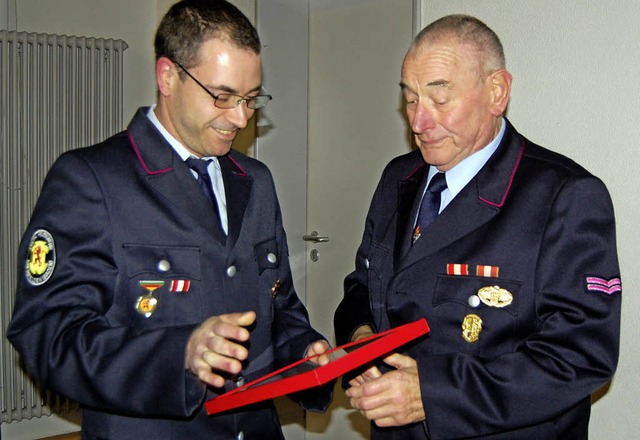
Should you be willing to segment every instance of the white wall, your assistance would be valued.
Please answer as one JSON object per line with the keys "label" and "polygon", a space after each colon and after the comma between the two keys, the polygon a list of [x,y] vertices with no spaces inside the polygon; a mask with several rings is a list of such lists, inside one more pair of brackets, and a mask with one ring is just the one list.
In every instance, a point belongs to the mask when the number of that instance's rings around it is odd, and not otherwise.
{"label": "white wall", "polygon": [[638,27],[640,19],[640,3],[635,0],[539,0],[529,1],[497,0],[422,0],[422,21],[424,25],[444,15],[455,13],[466,13],[482,19],[500,36],[506,52],[507,66],[514,76],[512,97],[507,116],[519,131],[533,141],[569,156],[603,179],[613,198],[617,221],[617,237],[623,284],[623,301],[621,355],[617,373],[608,389],[601,390],[592,409],[591,438],[637,439],[635,426],[640,400],[637,390],[640,382],[640,351],[638,347],[640,296],[634,293],[640,286],[640,274],[635,261],[640,258],[640,237],[637,233],[640,200],[635,194],[640,182],[638,175],[640,134],[640,41]]}

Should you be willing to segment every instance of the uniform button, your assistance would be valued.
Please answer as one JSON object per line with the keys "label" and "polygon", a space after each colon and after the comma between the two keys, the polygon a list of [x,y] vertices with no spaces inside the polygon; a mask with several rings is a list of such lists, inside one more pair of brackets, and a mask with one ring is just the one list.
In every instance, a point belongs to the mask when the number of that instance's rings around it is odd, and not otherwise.
{"label": "uniform button", "polygon": [[471,307],[475,308],[479,306],[480,304],[480,298],[476,295],[471,295],[468,299],[468,303]]}
{"label": "uniform button", "polygon": [[244,434],[241,430],[241,432],[239,432],[237,436],[237,440],[244,440]]}
{"label": "uniform button", "polygon": [[228,267],[226,271],[227,276],[231,278],[235,276],[237,272],[237,268],[233,265],[232,265]]}
{"label": "uniform button", "polygon": [[271,253],[270,252],[267,256],[267,260],[271,263],[275,263],[277,262],[277,258],[275,254]]}
{"label": "uniform button", "polygon": [[369,268],[370,263],[368,259],[365,259],[365,265],[366,269],[370,269]]}
{"label": "uniform button", "polygon": [[163,259],[159,261],[157,265],[157,269],[161,272],[168,272],[171,268],[170,262],[165,259]]}
{"label": "uniform button", "polygon": [[240,376],[235,379],[236,387],[240,387],[244,385],[245,384],[245,380],[243,376]]}

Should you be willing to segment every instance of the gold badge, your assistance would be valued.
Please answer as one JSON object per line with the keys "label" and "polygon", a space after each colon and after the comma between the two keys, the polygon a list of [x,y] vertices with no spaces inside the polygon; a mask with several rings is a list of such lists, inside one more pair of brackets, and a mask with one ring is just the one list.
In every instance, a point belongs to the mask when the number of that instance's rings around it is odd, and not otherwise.
{"label": "gold badge", "polygon": [[55,244],[52,235],[47,231],[43,229],[39,229],[34,232],[29,243],[29,254],[25,262],[25,275],[28,282],[34,286],[40,286],[49,280],[53,273],[56,263],[56,259]]}
{"label": "gold badge", "polygon": [[486,305],[492,307],[502,308],[511,304],[513,300],[513,295],[507,290],[496,285],[494,286],[489,286],[483,287],[479,289],[477,294],[481,301]]}
{"label": "gold badge", "polygon": [[158,300],[153,296],[153,292],[164,285],[164,281],[150,281],[142,280],[144,281],[139,281],[139,285],[148,291],[149,293],[145,295],[139,297],[136,302],[135,308],[137,312],[141,314],[147,318],[150,317],[155,310],[157,306]]}
{"label": "gold badge", "polygon": [[282,284],[280,279],[278,279],[275,283],[271,290],[272,296],[272,298],[275,298],[277,295]]}
{"label": "gold badge", "polygon": [[463,338],[468,342],[472,343],[477,341],[479,339],[479,335],[482,330],[482,319],[478,315],[474,314],[467,314],[464,319],[462,325],[463,332],[462,333]]}
{"label": "gold badge", "polygon": [[155,309],[157,305],[157,300],[152,294],[148,294],[139,297],[136,303],[136,310],[147,318],[151,316]]}

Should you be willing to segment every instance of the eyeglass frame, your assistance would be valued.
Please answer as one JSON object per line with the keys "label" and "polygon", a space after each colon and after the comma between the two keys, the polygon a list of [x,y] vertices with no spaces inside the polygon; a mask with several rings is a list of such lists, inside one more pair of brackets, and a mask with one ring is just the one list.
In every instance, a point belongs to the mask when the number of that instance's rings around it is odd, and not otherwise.
{"label": "eyeglass frame", "polygon": [[[269,94],[263,95],[259,95],[247,98],[240,95],[229,93],[221,93],[217,95],[213,93],[203,84],[197,79],[181,64],[179,62],[173,61],[175,65],[179,67],[183,71],[199,86],[210,96],[214,99],[214,104],[217,108],[224,109],[232,109],[237,107],[244,102],[249,109],[254,110],[264,108],[273,97]],[[234,105],[230,107],[222,107],[218,105],[218,100],[221,96],[238,97],[239,99],[235,101]],[[258,98],[266,99],[263,105],[256,107],[258,103]],[[249,103],[253,102],[253,108]]]}

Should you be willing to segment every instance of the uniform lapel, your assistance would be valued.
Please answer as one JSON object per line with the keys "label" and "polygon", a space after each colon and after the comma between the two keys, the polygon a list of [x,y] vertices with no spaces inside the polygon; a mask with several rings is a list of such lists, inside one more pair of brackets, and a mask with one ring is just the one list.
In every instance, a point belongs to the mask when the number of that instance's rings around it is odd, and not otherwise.
{"label": "uniform lapel", "polygon": [[227,206],[228,226],[228,237],[230,248],[235,244],[239,236],[253,184],[253,179],[238,163],[233,156],[234,152],[232,151],[225,156],[219,158],[224,183]]}
{"label": "uniform lapel", "polygon": [[418,201],[418,194],[421,194],[420,189],[424,187],[428,173],[429,167],[423,160],[421,154],[416,154],[416,159],[410,166],[412,170],[410,174],[404,179],[398,182],[398,203],[397,208],[396,241],[394,252],[394,260],[396,267],[400,261],[405,257],[411,246],[411,239],[413,224],[419,205]]}
{"label": "uniform lapel", "polygon": [[143,170],[142,177],[149,185],[155,191],[170,202],[181,215],[188,216],[192,218],[206,231],[224,245],[225,237],[221,229],[217,224],[217,218],[212,212],[208,200],[191,173],[189,168],[159,132],[146,115],[146,109],[139,109],[134,118],[128,127],[127,132],[133,149]]}
{"label": "uniform lapel", "polygon": [[507,129],[500,145],[494,154],[480,171],[454,199],[421,236],[413,246],[409,245],[405,257],[397,268],[407,267],[419,260],[440,250],[467,235],[472,233],[499,213],[509,193],[513,179],[524,150],[524,140],[507,121]]}

